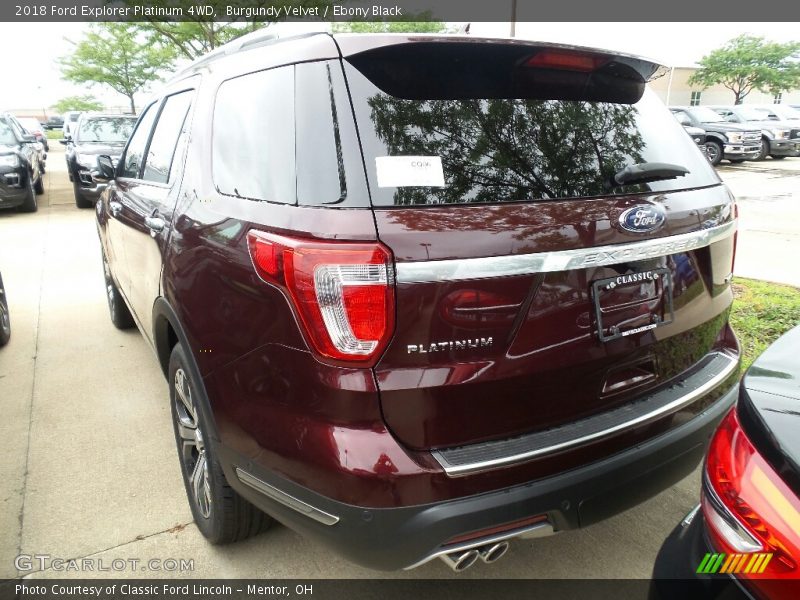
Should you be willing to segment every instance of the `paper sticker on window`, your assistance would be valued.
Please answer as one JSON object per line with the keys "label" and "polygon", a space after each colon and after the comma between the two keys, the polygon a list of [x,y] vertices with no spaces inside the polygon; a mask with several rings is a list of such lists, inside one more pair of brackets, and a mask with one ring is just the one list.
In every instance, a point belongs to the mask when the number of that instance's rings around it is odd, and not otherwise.
{"label": "paper sticker on window", "polygon": [[445,185],[441,158],[437,156],[392,156],[388,157],[376,157],[376,166],[378,186],[382,188],[389,187],[422,186],[429,187],[444,187]]}

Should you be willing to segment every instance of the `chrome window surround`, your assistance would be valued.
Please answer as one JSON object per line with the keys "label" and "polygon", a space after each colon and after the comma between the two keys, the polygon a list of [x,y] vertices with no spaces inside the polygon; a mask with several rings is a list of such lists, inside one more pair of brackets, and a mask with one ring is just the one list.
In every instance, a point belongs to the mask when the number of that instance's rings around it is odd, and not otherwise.
{"label": "chrome window surround", "polygon": [[[638,425],[643,424],[680,409],[713,389],[722,383],[739,368],[739,357],[721,353],[714,353],[716,357],[725,359],[729,361],[721,371],[701,385],[693,389],[686,394],[650,412],[600,431],[565,440],[559,443],[529,451],[493,459],[464,464],[452,465],[441,452],[436,450],[432,451],[432,456],[442,467],[448,476],[459,476],[523,462],[541,456],[560,451],[617,433]],[[503,440],[491,443],[489,444],[504,444]]]}
{"label": "chrome window surround", "polygon": [[236,466],[236,474],[239,480],[244,484],[285,506],[294,510],[310,518],[328,526],[334,525],[339,522],[339,517],[330,514],[306,503],[275,487],[263,481],[244,470]]}
{"label": "chrome window surround", "polygon": [[678,235],[603,246],[549,252],[465,259],[454,259],[433,261],[401,262],[396,263],[396,280],[398,284],[464,280],[572,270],[609,265],[658,257],[702,248],[733,235],[737,227],[737,220],[732,220],[723,224],[712,227]]}

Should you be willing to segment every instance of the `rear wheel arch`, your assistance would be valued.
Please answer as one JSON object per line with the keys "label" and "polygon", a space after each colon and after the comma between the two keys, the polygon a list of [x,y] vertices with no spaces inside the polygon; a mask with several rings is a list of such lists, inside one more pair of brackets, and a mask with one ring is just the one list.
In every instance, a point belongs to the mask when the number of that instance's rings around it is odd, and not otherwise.
{"label": "rear wheel arch", "polygon": [[153,343],[162,372],[165,378],[169,378],[169,369],[170,357],[175,346],[180,342],[189,363],[188,367],[192,372],[191,374],[196,385],[199,398],[196,400],[204,404],[203,408],[208,416],[207,433],[218,444],[220,440],[213,411],[196,361],[187,337],[177,314],[167,300],[163,296],[156,299],[153,308]]}

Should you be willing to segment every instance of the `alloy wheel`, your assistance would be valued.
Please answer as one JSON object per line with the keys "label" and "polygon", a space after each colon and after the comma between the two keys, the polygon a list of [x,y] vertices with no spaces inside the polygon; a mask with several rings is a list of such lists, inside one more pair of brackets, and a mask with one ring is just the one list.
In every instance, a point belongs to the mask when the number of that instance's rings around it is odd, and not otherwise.
{"label": "alloy wheel", "polygon": [[212,506],[207,453],[205,449],[204,440],[198,419],[197,408],[194,403],[190,384],[185,372],[182,368],[178,368],[175,374],[174,380],[176,419],[177,430],[180,438],[180,458],[187,472],[194,501],[201,515],[205,518],[210,517]]}

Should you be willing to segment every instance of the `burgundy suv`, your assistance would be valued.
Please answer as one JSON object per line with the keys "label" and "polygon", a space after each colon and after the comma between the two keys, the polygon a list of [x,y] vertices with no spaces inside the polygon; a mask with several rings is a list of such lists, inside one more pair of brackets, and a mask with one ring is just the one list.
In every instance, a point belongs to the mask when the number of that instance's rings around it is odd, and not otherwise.
{"label": "burgundy suv", "polygon": [[664,69],[642,58],[549,44],[464,37],[313,34],[281,39],[257,32],[221,48],[182,71],[145,110],[117,166],[101,156],[97,176],[112,181],[96,207],[111,318],[119,328],[137,324],[151,345],[168,380],[178,453],[192,510],[199,529],[215,544],[243,539],[275,519],[376,570],[409,568],[440,556],[456,570],[501,557],[513,537],[535,537],[595,523],[672,485],[696,467],[716,425],[735,400],[738,344],[728,324],[736,224],[735,203],[701,152],[645,84]]}

